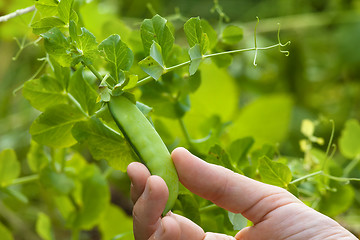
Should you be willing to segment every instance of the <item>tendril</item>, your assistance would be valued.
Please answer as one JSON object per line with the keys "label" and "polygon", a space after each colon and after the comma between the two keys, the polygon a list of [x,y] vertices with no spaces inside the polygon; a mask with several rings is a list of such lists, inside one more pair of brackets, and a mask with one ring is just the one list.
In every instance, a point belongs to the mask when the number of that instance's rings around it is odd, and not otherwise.
{"label": "tendril", "polygon": [[255,48],[255,52],[253,64],[256,68],[257,64],[256,61],[258,52],[257,43],[256,35],[257,33],[257,27],[259,23],[260,19],[259,21],[259,17],[255,17],[257,18],[257,22],[255,26],[254,33],[254,38]]}
{"label": "tendril", "polygon": [[281,43],[280,36],[280,23],[278,23],[278,29],[277,36],[278,40],[279,50],[281,53],[285,54],[285,56],[289,56],[290,52],[286,50],[282,50],[281,48],[287,46],[291,44],[291,41],[288,41],[284,44]]}

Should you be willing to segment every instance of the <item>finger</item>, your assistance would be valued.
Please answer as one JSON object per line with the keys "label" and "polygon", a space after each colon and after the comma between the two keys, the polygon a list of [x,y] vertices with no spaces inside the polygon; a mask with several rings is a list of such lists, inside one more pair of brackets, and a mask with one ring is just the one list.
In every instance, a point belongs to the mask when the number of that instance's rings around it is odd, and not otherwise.
{"label": "finger", "polygon": [[133,220],[135,239],[140,240],[147,240],[155,231],[158,227],[160,223],[160,218],[162,213],[165,208],[166,203],[168,198],[168,189],[163,179],[158,176],[150,176],[146,183],[145,190],[135,203],[133,210]]}
{"label": "finger", "polygon": [[181,234],[180,240],[189,240],[187,239],[196,240],[200,240],[204,239],[205,234],[202,228],[187,218],[184,217],[180,215],[175,214],[171,212],[167,213],[167,217],[173,218],[178,224],[180,228]]}
{"label": "finger", "polygon": [[131,181],[131,188],[130,190],[132,202],[135,203],[143,192],[145,188],[146,182],[150,174],[149,170],[146,167],[146,166],[138,162],[133,162],[128,165],[127,170],[128,175]]}
{"label": "finger", "polygon": [[171,218],[172,217],[165,216],[165,217],[161,219],[160,223],[154,234],[148,239],[151,240],[180,240],[181,232],[180,228],[178,224],[175,219]]}
{"label": "finger", "polygon": [[228,235],[222,234],[217,233],[207,232],[204,237],[203,240],[237,240],[233,237]]}
{"label": "finger", "polygon": [[192,154],[183,148],[177,148],[172,153],[172,158],[178,173],[179,179],[184,186],[194,193],[213,202],[219,206],[235,213],[241,213],[250,220],[255,223],[259,222],[265,216],[270,212],[279,207],[294,202],[300,203],[301,202],[285,190],[281,188],[262,183],[233,172],[223,167],[207,163]]}

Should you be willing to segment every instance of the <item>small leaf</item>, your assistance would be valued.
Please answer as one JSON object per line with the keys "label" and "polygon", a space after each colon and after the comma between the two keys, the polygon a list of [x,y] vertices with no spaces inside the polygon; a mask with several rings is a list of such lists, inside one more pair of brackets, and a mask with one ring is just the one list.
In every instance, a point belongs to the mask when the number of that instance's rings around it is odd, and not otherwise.
{"label": "small leaf", "polygon": [[360,125],[357,119],[349,119],[345,124],[345,126],[341,133],[341,136],[339,140],[339,148],[342,155],[346,157],[351,159],[356,157],[356,156],[360,155]]}
{"label": "small leaf", "polygon": [[126,44],[122,42],[119,35],[112,35],[100,43],[98,49],[104,53],[105,57],[105,58],[110,64],[111,69],[112,73],[112,75],[119,83],[119,78],[120,70],[129,70],[133,64],[134,56],[131,50]]}
{"label": "small leaf", "polygon": [[58,12],[57,8],[58,4],[57,1],[51,0],[37,0],[39,1],[35,1],[35,6],[37,10],[41,15],[43,17],[48,17],[56,15]]}
{"label": "small leaf", "polygon": [[11,149],[6,149],[1,152],[0,153],[0,187],[9,184],[20,175],[20,164],[17,159],[15,151]]}
{"label": "small leaf", "polygon": [[250,149],[253,145],[255,140],[251,137],[246,137],[238,139],[231,143],[229,151],[229,153],[233,162],[232,162],[234,166],[239,167],[243,166],[248,164],[249,162],[247,158],[247,155]]}
{"label": "small leaf", "polygon": [[98,50],[98,44],[97,44],[95,36],[89,31],[86,28],[82,27],[81,30],[81,35],[79,35],[76,44],[77,52],[72,52],[73,63],[71,64],[75,65],[79,62],[81,61],[85,61],[86,63],[90,64],[97,58],[99,53]]}
{"label": "small leaf", "polygon": [[59,28],[64,27],[65,27],[65,23],[60,19],[56,17],[45,17],[47,18],[43,18],[39,21],[32,24],[31,26],[33,29],[33,33],[39,35],[44,33],[55,27]]}
{"label": "small leaf", "polygon": [[209,41],[209,48],[212,49],[217,45],[218,39],[218,35],[216,31],[214,29],[209,23],[209,22],[203,19],[200,20],[201,24],[201,27],[204,33],[206,33],[208,37]]}
{"label": "small leaf", "polygon": [[162,75],[164,71],[164,68],[155,60],[150,56],[147,57],[139,62],[139,65],[144,72],[145,72],[156,80],[160,80],[159,79]]}
{"label": "small leaf", "polygon": [[154,41],[152,45],[151,46],[150,51],[150,55],[157,63],[163,67],[164,67],[164,63],[162,55],[162,50],[160,45]]}
{"label": "small leaf", "polygon": [[263,182],[277,186],[282,187],[286,189],[292,178],[292,175],[290,169],[284,164],[272,161],[267,157],[264,157],[260,159],[259,169],[259,173]]}
{"label": "small leaf", "polygon": [[79,142],[87,145],[93,157],[98,160],[104,159],[108,161],[109,165],[118,170],[125,171],[128,164],[134,161],[136,161],[136,157],[131,148],[126,141],[120,134],[109,128],[104,125],[99,119],[95,118],[91,118],[90,120],[77,123],[74,127],[72,131],[74,136]]}
{"label": "small leaf", "polygon": [[44,240],[54,240],[54,234],[52,229],[51,222],[50,218],[45,214],[43,213],[39,213],[38,216],[36,223],[36,231],[39,236]]}
{"label": "small leaf", "polygon": [[52,56],[61,66],[65,67],[69,67],[72,60],[71,61],[71,57],[68,53],[69,48],[70,50],[70,44],[68,40],[58,28],[52,28],[47,32],[41,35],[44,39],[44,45],[46,50],[48,54]]}
{"label": "small leaf", "polygon": [[173,46],[174,42],[174,38],[167,24],[167,20],[156,14],[152,19],[145,19],[142,24],[140,29],[141,33],[141,37],[146,55],[150,55],[150,48],[154,41],[158,43],[161,46],[163,59],[166,60]]}
{"label": "small leaf", "polygon": [[231,45],[238,43],[243,37],[243,29],[233,25],[229,25],[223,30],[222,35],[222,39],[224,43]]}
{"label": "small leaf", "polygon": [[191,59],[191,62],[189,67],[189,71],[190,75],[194,75],[199,67],[202,60],[202,56],[200,46],[199,44],[195,44],[192,48],[189,49],[189,55]]}
{"label": "small leaf", "polygon": [[75,0],[61,0],[59,4],[58,5],[58,12],[59,16],[65,23],[69,23],[70,16],[73,2]]}
{"label": "small leaf", "polygon": [[235,214],[237,213],[228,212],[228,215],[229,219],[233,226],[233,229],[238,231],[246,227],[247,225],[248,219],[247,219],[242,215],[239,213]]}
{"label": "small leaf", "polygon": [[198,44],[200,45],[200,52],[201,54],[205,54],[208,48],[209,44],[209,40],[207,34],[203,32],[200,19],[199,17],[194,17],[190,19],[184,24],[184,29],[189,45],[191,48]]}
{"label": "small leaf", "polygon": [[63,104],[68,104],[68,97],[66,93],[63,89],[59,84],[57,80],[51,77],[44,75],[39,79],[35,79],[28,81],[24,84],[23,90],[23,94],[26,99],[30,101],[31,105],[38,110],[43,111],[47,108],[54,105]]}
{"label": "small leaf", "polygon": [[49,108],[36,119],[33,123],[30,128],[30,133],[33,139],[40,144],[45,145],[56,148],[62,148],[69,147],[75,144],[76,142],[71,133],[71,129],[75,123],[84,119],[84,115],[76,108],[70,105],[57,105]]}

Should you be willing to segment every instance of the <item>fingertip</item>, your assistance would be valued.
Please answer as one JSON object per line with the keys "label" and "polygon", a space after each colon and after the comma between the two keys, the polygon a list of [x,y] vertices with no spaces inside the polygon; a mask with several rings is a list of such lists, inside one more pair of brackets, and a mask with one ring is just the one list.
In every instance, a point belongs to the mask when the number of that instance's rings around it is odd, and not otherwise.
{"label": "fingertip", "polygon": [[165,217],[161,219],[161,222],[159,226],[155,232],[150,239],[153,240],[160,240],[171,239],[176,240],[180,239],[181,235],[181,230],[179,225],[175,219],[169,216],[165,216]]}
{"label": "fingertip", "polygon": [[176,148],[172,151],[171,156],[172,158],[176,158],[180,157],[184,154],[188,154],[190,153],[186,148],[182,147],[178,147]]}
{"label": "fingertip", "polygon": [[147,181],[146,185],[151,189],[151,194],[155,197],[157,197],[163,201],[166,197],[166,202],[168,198],[169,193],[168,188],[164,180],[159,176],[155,175],[151,175],[147,180]]}

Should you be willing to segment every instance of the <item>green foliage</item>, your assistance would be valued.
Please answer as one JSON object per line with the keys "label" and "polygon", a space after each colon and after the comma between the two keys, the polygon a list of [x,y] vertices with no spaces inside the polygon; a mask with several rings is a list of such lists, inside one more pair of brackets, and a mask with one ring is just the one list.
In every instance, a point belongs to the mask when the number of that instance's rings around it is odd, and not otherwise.
{"label": "green foliage", "polygon": [[20,165],[17,159],[15,151],[11,149],[7,149],[0,152],[0,184],[1,186],[5,186],[9,184],[20,175]]}

